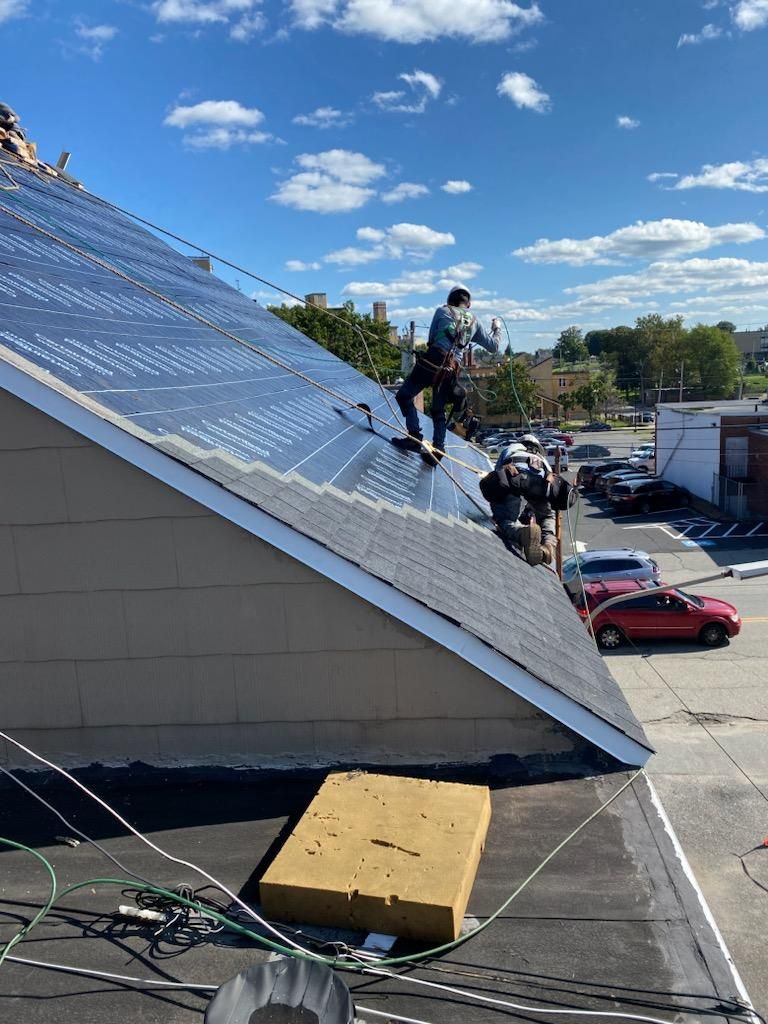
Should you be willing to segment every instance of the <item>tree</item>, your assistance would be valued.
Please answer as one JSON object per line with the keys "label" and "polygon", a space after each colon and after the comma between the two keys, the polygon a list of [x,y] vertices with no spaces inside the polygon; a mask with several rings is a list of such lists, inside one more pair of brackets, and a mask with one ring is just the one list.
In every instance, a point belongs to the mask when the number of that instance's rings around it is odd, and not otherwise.
{"label": "tree", "polygon": [[719,330],[732,334],[736,332],[737,328],[735,324],[729,321],[725,320],[717,323],[716,326]]}
{"label": "tree", "polygon": [[[494,393],[496,397],[488,403],[487,409],[489,414],[496,415],[522,416],[520,405],[527,416],[537,408],[535,385],[530,377],[526,366],[514,360],[500,365],[495,375],[489,382],[488,389]],[[510,377],[510,364],[514,382],[514,389]]]}
{"label": "tree", "polygon": [[588,359],[589,353],[580,328],[572,326],[562,330],[552,354],[556,362],[563,363],[575,363],[584,361]]}
{"label": "tree", "polygon": [[594,375],[589,382],[571,392],[576,403],[586,409],[591,420],[594,413],[595,408],[607,400],[610,390],[610,379],[604,374],[600,373]]}
{"label": "tree", "polygon": [[393,379],[400,374],[401,352],[388,341],[389,324],[376,321],[368,314],[362,315],[356,312],[352,302],[347,302],[342,309],[333,311],[341,320],[336,319],[321,308],[311,304],[291,306],[269,306],[268,310],[370,378],[375,376],[359,332],[363,331],[368,348],[379,375],[384,380]]}
{"label": "tree", "polygon": [[700,388],[705,398],[728,398],[734,393],[739,376],[741,356],[731,334],[716,327],[699,324],[687,333],[685,360],[685,380],[688,385]]}

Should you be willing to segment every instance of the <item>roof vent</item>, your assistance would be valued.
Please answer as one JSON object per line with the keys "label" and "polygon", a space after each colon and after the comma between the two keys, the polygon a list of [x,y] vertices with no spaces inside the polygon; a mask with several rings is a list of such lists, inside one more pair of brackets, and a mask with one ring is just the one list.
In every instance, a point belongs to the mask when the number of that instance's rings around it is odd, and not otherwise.
{"label": "roof vent", "polygon": [[218,989],[205,1011],[204,1024],[309,1024],[354,1024],[354,1008],[349,990],[343,980],[324,964],[288,958],[281,958],[263,964],[253,965],[237,974]]}

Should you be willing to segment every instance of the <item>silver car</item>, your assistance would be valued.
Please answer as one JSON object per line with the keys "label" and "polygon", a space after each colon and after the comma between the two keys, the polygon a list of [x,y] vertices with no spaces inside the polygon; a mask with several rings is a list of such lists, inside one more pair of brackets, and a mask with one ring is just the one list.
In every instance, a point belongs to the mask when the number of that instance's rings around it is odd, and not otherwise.
{"label": "silver car", "polygon": [[[588,551],[570,557],[563,562],[563,583],[571,597],[581,593],[581,580],[586,584],[603,580],[616,580],[631,579],[660,581],[660,568],[647,552],[629,548]],[[578,567],[581,571],[581,579],[579,577]]]}

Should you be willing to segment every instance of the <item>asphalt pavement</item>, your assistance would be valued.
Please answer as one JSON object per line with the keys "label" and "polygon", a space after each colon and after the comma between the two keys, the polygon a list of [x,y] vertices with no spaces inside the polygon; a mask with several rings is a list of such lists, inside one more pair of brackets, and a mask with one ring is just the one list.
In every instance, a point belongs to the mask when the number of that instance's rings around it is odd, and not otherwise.
{"label": "asphalt pavement", "polygon": [[[741,581],[724,579],[689,589],[732,602],[743,617],[742,633],[722,648],[710,649],[693,644],[647,643],[626,646],[605,658],[657,751],[647,768],[757,1010],[768,1016],[768,950],[764,932],[768,911],[768,846],[762,845],[768,833],[768,576]],[[663,581],[683,585],[688,579],[711,574],[730,564],[768,559],[768,525],[719,523],[686,509],[616,518],[606,502],[585,497],[571,520],[578,549],[634,547],[647,551],[661,565]],[[608,446],[613,454],[626,455],[638,439],[647,439],[649,432],[616,431],[579,436],[579,440]],[[564,527],[564,554],[571,552],[568,530]]]}

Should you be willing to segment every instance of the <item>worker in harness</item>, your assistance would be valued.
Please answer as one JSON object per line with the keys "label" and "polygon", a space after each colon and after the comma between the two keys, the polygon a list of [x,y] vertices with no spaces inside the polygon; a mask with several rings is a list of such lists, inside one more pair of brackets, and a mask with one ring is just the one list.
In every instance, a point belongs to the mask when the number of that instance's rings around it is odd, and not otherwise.
{"label": "worker in harness", "polygon": [[[502,449],[494,470],[481,480],[480,489],[490,504],[499,535],[507,548],[533,565],[543,564],[552,565],[555,559],[556,543],[555,509],[563,510],[567,508],[571,486],[553,472],[540,443],[533,435],[528,434]],[[524,502],[528,507],[523,511]]]}
{"label": "worker in harness", "polygon": [[[402,450],[419,452],[426,463],[434,467],[443,457],[447,424],[446,417],[446,405],[452,403],[463,351],[473,344],[479,344],[493,354],[499,350],[500,329],[496,323],[490,335],[470,312],[471,298],[469,291],[462,287],[455,287],[448,295],[446,304],[436,310],[430,327],[426,352],[418,356],[415,366],[396,394],[396,400],[405,418],[409,436],[392,438],[391,443]],[[430,385],[432,389],[433,451],[429,452],[423,448],[419,419],[413,399]]]}

